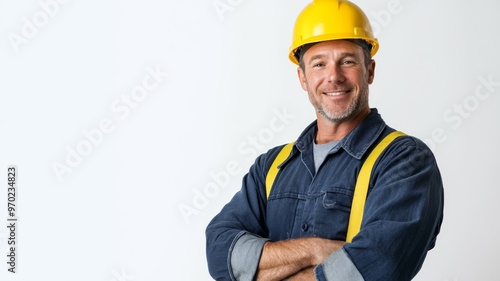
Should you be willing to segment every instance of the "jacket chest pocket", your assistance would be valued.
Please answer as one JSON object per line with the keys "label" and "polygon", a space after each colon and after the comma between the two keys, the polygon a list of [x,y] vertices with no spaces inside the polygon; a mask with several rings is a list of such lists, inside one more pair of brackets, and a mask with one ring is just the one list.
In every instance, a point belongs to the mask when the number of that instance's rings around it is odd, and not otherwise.
{"label": "jacket chest pocket", "polygon": [[353,196],[353,191],[342,188],[327,188],[321,191],[320,196],[316,199],[314,220],[315,230],[315,235],[326,238],[340,240],[345,240],[351,208]]}

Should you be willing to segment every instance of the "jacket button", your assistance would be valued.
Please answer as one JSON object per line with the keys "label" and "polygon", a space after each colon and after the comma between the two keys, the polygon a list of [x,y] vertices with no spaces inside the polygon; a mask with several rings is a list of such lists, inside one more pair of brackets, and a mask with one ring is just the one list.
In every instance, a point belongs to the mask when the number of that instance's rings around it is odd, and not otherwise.
{"label": "jacket button", "polygon": [[308,227],[308,224],[304,223],[304,225],[303,223],[301,227],[302,231],[307,231]]}

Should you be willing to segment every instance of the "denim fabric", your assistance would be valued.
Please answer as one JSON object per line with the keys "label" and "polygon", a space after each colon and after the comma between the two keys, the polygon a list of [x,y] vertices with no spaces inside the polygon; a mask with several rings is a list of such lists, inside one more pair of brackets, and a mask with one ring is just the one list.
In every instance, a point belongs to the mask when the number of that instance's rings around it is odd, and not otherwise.
{"label": "denim fabric", "polygon": [[[231,251],[242,231],[275,241],[293,238],[314,236],[345,241],[353,193],[357,175],[363,162],[375,145],[394,129],[387,126],[375,108],[372,113],[341,141],[337,148],[330,152],[316,174],[313,157],[313,141],[317,128],[316,121],[307,127],[298,139],[289,157],[281,166],[267,201],[265,193],[265,177],[272,162],[282,147],[275,147],[259,157],[243,180],[241,189],[209,224],[206,230],[207,243],[206,247],[209,272],[215,280],[233,280],[230,264]],[[420,140],[406,135],[397,139],[381,154],[373,169],[360,232],[351,242],[342,248],[365,280],[412,280],[423,264],[427,251],[433,248],[443,217],[443,189],[441,177],[432,152]],[[319,280],[328,280],[326,276],[334,276],[334,271],[316,275]],[[327,270],[335,265],[326,265],[317,268]]]}

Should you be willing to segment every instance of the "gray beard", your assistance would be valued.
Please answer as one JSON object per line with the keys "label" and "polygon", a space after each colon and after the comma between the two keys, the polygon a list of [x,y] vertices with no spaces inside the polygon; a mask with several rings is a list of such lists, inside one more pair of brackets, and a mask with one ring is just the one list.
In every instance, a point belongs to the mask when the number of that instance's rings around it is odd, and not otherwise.
{"label": "gray beard", "polygon": [[318,104],[313,104],[317,112],[324,117],[330,121],[335,123],[339,123],[347,120],[351,118],[356,112],[368,105],[368,92],[360,94],[344,111],[335,114],[331,112],[325,110],[322,105]]}

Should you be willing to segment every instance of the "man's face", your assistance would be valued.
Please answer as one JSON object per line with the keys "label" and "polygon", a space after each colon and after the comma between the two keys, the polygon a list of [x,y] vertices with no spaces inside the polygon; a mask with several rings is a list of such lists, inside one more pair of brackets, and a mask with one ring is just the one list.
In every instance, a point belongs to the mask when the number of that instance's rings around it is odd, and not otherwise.
{"label": "man's face", "polygon": [[299,79],[304,90],[308,92],[309,98],[317,112],[318,118],[325,118],[331,122],[339,123],[348,120],[352,118],[364,110],[369,110],[368,100],[369,86],[373,81],[374,75],[375,63],[372,59],[367,68],[364,59],[363,49],[359,46],[351,42],[343,40],[336,40],[317,43],[309,48],[303,56],[304,69],[300,68],[298,70]]}

